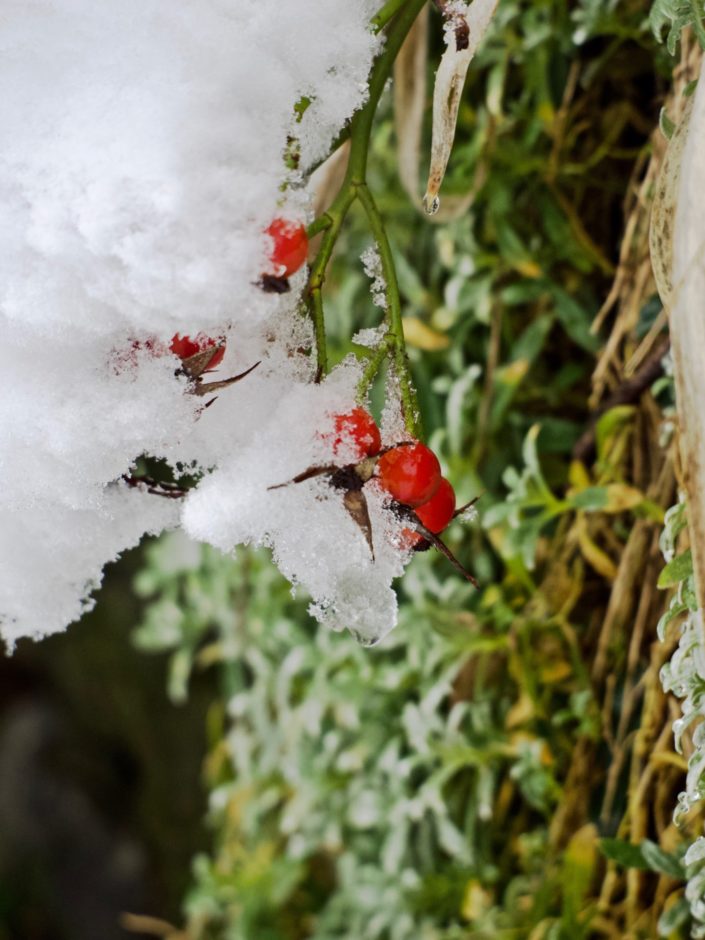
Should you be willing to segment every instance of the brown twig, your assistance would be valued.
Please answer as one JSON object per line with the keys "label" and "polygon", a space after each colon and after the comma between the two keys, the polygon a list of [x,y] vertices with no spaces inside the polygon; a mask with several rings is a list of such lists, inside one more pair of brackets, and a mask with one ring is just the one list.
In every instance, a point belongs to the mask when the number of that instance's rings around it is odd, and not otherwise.
{"label": "brown twig", "polygon": [[609,410],[620,405],[630,404],[636,402],[644,392],[663,372],[662,360],[670,347],[670,342],[668,336],[664,336],[656,344],[637,372],[630,378],[621,383],[615,390],[600,406],[591,418],[588,427],[575,444],[573,450],[573,458],[586,463],[594,453],[596,432],[596,425],[600,417]]}
{"label": "brown twig", "polygon": [[187,496],[188,490],[178,486],[178,484],[158,480],[149,476],[143,476],[137,477],[132,475],[124,474],[121,479],[131,488],[142,488],[148,493],[171,499],[179,499]]}

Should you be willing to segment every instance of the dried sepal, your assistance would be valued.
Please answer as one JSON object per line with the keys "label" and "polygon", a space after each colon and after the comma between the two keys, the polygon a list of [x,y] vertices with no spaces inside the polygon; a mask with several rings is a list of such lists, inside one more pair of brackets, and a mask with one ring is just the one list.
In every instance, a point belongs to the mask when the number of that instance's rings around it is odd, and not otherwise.
{"label": "dried sepal", "polygon": [[474,507],[480,498],[480,496],[476,496],[470,501],[455,509],[453,515],[453,519],[464,516],[467,513]]}
{"label": "dried sepal", "polygon": [[181,360],[181,370],[191,378],[196,379],[206,372],[214,358],[226,347],[224,341],[216,345],[209,346],[192,355]]}
{"label": "dried sepal", "polygon": [[266,489],[270,490],[274,490],[288,487],[289,485],[301,483],[319,476],[326,475],[333,475],[339,468],[333,465],[323,465],[321,466],[313,466],[308,468],[289,480],[279,484],[271,485]]}
{"label": "dried sepal", "polygon": [[[429,530],[421,521],[413,510],[397,502],[393,502],[392,507],[396,515],[400,518],[413,530],[423,537],[424,541],[436,548],[467,581],[477,588],[479,587],[477,580],[459,561],[438,535]],[[416,549],[424,551],[427,546],[422,542]],[[472,503],[462,507],[461,511],[467,509]]]}
{"label": "dried sepal", "polygon": [[290,292],[290,282],[288,278],[269,274],[263,274],[258,285],[263,292],[268,293],[283,294]]}
{"label": "dried sepal", "polygon": [[227,379],[211,382],[203,382],[201,376],[198,376],[193,383],[190,393],[200,396],[204,396],[229,387],[245,378],[247,376],[260,365],[260,360],[243,372]]}
{"label": "dried sepal", "polygon": [[362,489],[353,489],[345,491],[343,498],[343,503],[346,510],[361,531],[368,545],[373,561],[375,556],[372,538],[372,528],[366,499]]}

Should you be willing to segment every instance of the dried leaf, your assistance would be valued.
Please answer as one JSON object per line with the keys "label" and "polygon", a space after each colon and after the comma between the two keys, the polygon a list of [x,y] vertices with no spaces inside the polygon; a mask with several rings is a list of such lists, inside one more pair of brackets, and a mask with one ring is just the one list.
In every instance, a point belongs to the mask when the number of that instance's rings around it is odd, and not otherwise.
{"label": "dried leaf", "polygon": [[407,345],[429,352],[444,350],[451,344],[448,336],[434,330],[417,317],[404,317],[402,322]]}
{"label": "dried leaf", "polygon": [[695,95],[686,99],[683,113],[679,122],[672,133],[665,157],[657,178],[651,213],[649,233],[649,244],[652,266],[658,292],[664,306],[670,307],[672,300],[673,238],[677,196],[679,187],[682,157]]}
{"label": "dried leaf", "polygon": [[576,519],[576,526],[579,546],[583,556],[590,566],[608,582],[613,583],[617,576],[617,566],[603,550],[599,548],[589,535],[585,516],[581,512]]}
{"label": "dried leaf", "polygon": [[397,145],[399,175],[403,186],[414,204],[419,204],[419,175],[422,128],[426,101],[426,73],[430,8],[426,6],[419,15],[407,36],[394,65],[394,116]]}
{"label": "dried leaf", "polygon": [[468,68],[473,57],[492,20],[498,0],[474,0],[464,16],[454,13],[449,16],[448,45],[439,65],[434,85],[431,161],[426,191],[423,201],[426,212],[430,215],[436,214],[440,205],[439,193],[453,145],[460,100]]}

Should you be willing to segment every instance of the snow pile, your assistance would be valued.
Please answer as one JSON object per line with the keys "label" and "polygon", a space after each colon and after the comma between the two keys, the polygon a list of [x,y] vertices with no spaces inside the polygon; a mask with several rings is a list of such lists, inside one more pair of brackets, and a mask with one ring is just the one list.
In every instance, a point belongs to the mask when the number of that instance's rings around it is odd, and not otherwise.
{"label": "snow pile", "polygon": [[[367,486],[377,560],[325,478],[268,491],[331,454],[324,437],[333,415],[353,407],[358,367],[345,364],[321,385],[313,385],[309,326],[296,310],[306,274],[295,275],[289,295],[266,294],[257,286],[271,247],[264,230],[274,217],[306,220],[310,198],[300,178],[287,176],[283,155],[289,136],[299,138],[302,170],[323,156],[341,125],[364,100],[367,74],[378,44],[366,25],[373,10],[369,0],[260,0],[255,5],[234,0],[123,0],[118,5],[74,0],[4,0],[0,22],[0,314],[3,393],[0,409],[0,631],[9,645],[22,636],[39,637],[63,628],[89,607],[104,565],[147,533],[183,524],[187,533],[229,551],[240,542],[268,543],[286,576],[310,590],[317,615],[336,628],[349,627],[369,642],[393,627],[397,609],[391,583],[403,564],[386,533],[392,523],[373,484]],[[221,380],[260,363],[246,379],[207,398],[197,396],[167,346],[175,333],[226,336],[226,359],[207,380]],[[182,502],[152,495],[123,481],[142,454],[166,460],[171,466],[207,471],[198,488]],[[293,106],[304,96],[311,102],[298,124]]]}

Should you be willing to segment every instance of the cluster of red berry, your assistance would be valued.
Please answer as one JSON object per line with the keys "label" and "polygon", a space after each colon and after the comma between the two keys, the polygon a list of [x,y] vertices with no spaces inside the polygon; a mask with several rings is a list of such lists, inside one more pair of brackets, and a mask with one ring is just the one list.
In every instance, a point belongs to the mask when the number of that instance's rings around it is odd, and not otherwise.
{"label": "cluster of red berry", "polygon": [[[379,430],[372,416],[363,408],[357,406],[350,413],[334,416],[334,426],[336,434],[332,449],[337,453],[344,440],[353,443],[357,460],[378,457],[375,475],[381,486],[396,502],[413,510],[424,527],[434,534],[441,533],[453,518],[456,506],[456,497],[452,486],[448,480],[442,476],[439,462],[436,456],[429,448],[419,441],[404,442],[387,449],[381,454],[381,439]],[[402,535],[405,546],[412,547],[423,542],[424,538],[420,533],[404,528]]]}

